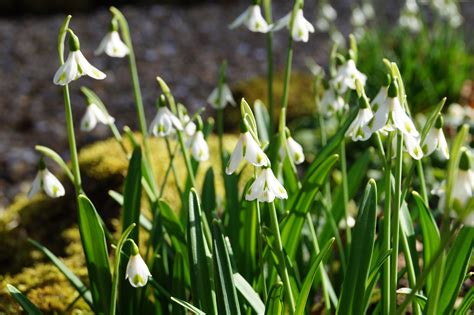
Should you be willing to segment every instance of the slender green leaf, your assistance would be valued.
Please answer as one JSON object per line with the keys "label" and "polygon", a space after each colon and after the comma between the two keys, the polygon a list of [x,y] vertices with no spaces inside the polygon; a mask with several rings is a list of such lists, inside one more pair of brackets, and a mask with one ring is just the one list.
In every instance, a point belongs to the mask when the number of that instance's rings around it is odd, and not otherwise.
{"label": "slender green leaf", "polygon": [[85,255],[91,289],[92,296],[94,303],[94,311],[98,313],[109,313],[109,305],[112,281],[109,262],[107,247],[104,230],[102,226],[100,217],[91,201],[83,194],[80,194],[78,198],[79,214],[78,212],[79,228],[83,247]]}
{"label": "slender green leaf", "polygon": [[265,309],[265,315],[285,314],[284,313],[284,295],[283,291],[284,291],[283,283],[279,281],[273,285],[270,290],[268,294],[268,298]]}
{"label": "slender green leaf", "polygon": [[191,286],[193,298],[198,307],[208,314],[217,314],[216,299],[213,282],[211,276],[211,271],[209,268],[208,260],[210,255],[209,249],[205,240],[203,232],[201,209],[196,191],[192,188],[189,195],[189,202],[187,242],[188,247],[191,276]]}
{"label": "slender green leaf", "polygon": [[87,304],[93,308],[93,303],[91,293],[88,289],[82,282],[63,262],[55,255],[48,249],[39,243],[29,238],[29,242],[35,246],[39,250],[63,273],[66,278],[71,284],[85,300]]}
{"label": "slender green leaf", "polygon": [[206,315],[206,313],[189,303],[180,299],[173,297],[171,297],[171,301],[172,301],[183,307],[194,314],[201,315]]}
{"label": "slender green leaf", "polygon": [[132,223],[122,234],[117,244],[116,249],[115,258],[114,271],[112,283],[112,288],[110,304],[110,314],[115,315],[116,311],[117,302],[117,298],[120,280],[124,278],[120,271],[120,266],[121,258],[126,257],[120,253],[122,253],[122,249],[128,237],[137,224]]}
{"label": "slender green leaf", "polygon": [[[432,259],[437,250],[439,246],[440,240],[440,236],[438,228],[430,210],[423,200],[421,196],[417,192],[413,192],[413,196],[419,213],[420,223],[423,240],[423,255],[424,257],[423,262],[426,267]],[[429,295],[433,281],[434,274],[430,273],[427,277],[426,283],[427,293]]]}
{"label": "slender green leaf", "polygon": [[257,99],[254,103],[255,118],[258,132],[260,140],[265,143],[270,141],[269,132],[267,128],[268,128],[270,119],[269,114],[266,107],[262,101]]}
{"label": "slender green leaf", "polygon": [[219,310],[219,314],[240,314],[239,301],[237,295],[236,288],[234,284],[232,268],[228,251],[219,221],[215,219],[212,223],[213,249],[213,253],[214,269],[216,272],[215,282],[216,286],[216,292],[217,302]]}
{"label": "slender green leaf", "polygon": [[265,306],[257,293],[241,274],[237,273],[234,273],[233,276],[235,286],[240,293],[247,301],[252,307],[258,315],[263,315],[265,312]]}
{"label": "slender green leaf", "polygon": [[375,181],[371,179],[366,187],[361,207],[359,212],[354,230],[347,270],[342,287],[341,295],[336,313],[339,314],[362,314],[364,310],[364,305],[360,302],[364,300],[366,285],[369,273],[375,240],[376,214],[377,202],[377,190]]}
{"label": "slender green leaf", "polygon": [[216,199],[215,180],[214,171],[211,165],[206,172],[202,188],[202,204],[203,210],[206,214],[208,220],[212,220],[214,213],[217,207]]}
{"label": "slender green leaf", "polygon": [[474,238],[474,229],[466,226],[461,229],[448,253],[446,262],[443,285],[442,286],[440,297],[442,297],[438,302],[438,306],[439,314],[450,314],[465,278],[469,264],[471,258]]}
{"label": "slender green leaf", "polygon": [[[418,305],[420,305],[422,309],[425,307],[427,300],[428,300],[426,296],[425,296],[420,293],[416,293],[414,294],[415,298],[415,302],[416,301]],[[398,295],[399,294],[407,295],[411,294],[412,290],[411,288],[400,288],[396,291]]]}
{"label": "slender green leaf", "polygon": [[458,315],[463,315],[468,314],[468,312],[472,309],[472,305],[474,305],[474,287],[471,287],[468,292],[464,297],[462,302],[457,310],[455,314]]}
{"label": "slender green leaf", "polygon": [[[183,267],[184,269],[183,261],[183,257],[180,252],[176,252],[173,263],[172,286],[172,291],[176,298],[182,299],[186,299],[185,284],[185,277]],[[182,309],[174,306],[173,305],[172,312],[173,315],[185,314]]]}
{"label": "slender green leaf", "polygon": [[32,302],[15,287],[13,285],[7,284],[7,289],[12,297],[19,303],[27,314],[32,315],[38,315],[43,314]]}
{"label": "slender green leaf", "polygon": [[314,279],[319,269],[319,266],[322,261],[327,255],[330,251],[332,245],[335,239],[331,238],[321,250],[319,254],[315,257],[308,272],[301,288],[301,290],[296,303],[296,309],[295,314],[300,315],[305,314],[305,308]]}

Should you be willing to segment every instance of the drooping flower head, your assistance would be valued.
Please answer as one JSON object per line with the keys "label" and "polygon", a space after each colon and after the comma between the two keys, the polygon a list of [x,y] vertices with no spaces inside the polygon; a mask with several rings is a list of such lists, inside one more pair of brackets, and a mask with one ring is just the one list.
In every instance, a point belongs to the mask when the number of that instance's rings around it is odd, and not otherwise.
{"label": "drooping flower head", "polygon": [[125,279],[128,279],[130,284],[131,285],[136,288],[145,286],[147,283],[149,278],[153,277],[152,276],[146,264],[143,259],[139,254],[139,250],[136,244],[132,240],[131,253],[126,269]]}
{"label": "drooping flower head", "polygon": [[266,202],[270,203],[274,201],[275,198],[280,199],[287,199],[288,197],[287,193],[285,189],[280,183],[269,166],[266,166],[261,169],[260,173],[252,184],[249,188],[245,197],[249,201],[257,200],[260,202]]}
{"label": "drooping flower head", "polygon": [[192,121],[188,114],[184,113],[182,117],[183,127],[184,125],[184,131],[187,137],[192,137],[195,133],[197,128],[196,124]]}
{"label": "drooping flower head", "polygon": [[286,147],[293,163],[297,165],[303,163],[305,159],[302,146],[297,142],[294,140],[290,133],[288,129],[286,129],[286,135],[285,137],[286,143],[285,145],[281,145],[280,148],[279,152],[281,160],[283,161],[286,156],[286,151],[285,147]]}
{"label": "drooping flower head", "polygon": [[236,28],[244,24],[250,31],[254,32],[267,33],[270,29],[270,27],[266,21],[262,16],[260,7],[258,4],[254,4],[249,6],[246,10],[233,21],[229,27],[231,29]]}
{"label": "drooping flower head", "polygon": [[333,86],[338,92],[341,95],[345,93],[349,89],[356,90],[356,80],[360,81],[360,82],[364,87],[366,82],[367,78],[364,74],[357,69],[354,59],[350,59],[338,67],[337,72],[335,76],[331,82]]}
{"label": "drooping flower head", "polygon": [[359,110],[356,117],[351,124],[346,132],[345,137],[351,137],[353,141],[365,141],[370,138],[371,134],[370,130],[368,126],[369,121],[371,121],[373,114],[369,104],[369,101],[364,93],[359,99]]}
{"label": "drooping flower head", "polygon": [[218,109],[222,109],[226,107],[229,103],[232,105],[236,105],[236,103],[232,95],[232,93],[228,85],[224,83],[222,85],[220,93],[221,93],[220,98],[219,95],[219,87],[214,88],[213,90],[207,99],[207,101],[213,108]]}
{"label": "drooping flower head", "polygon": [[439,113],[434,125],[429,132],[426,137],[423,147],[423,151],[426,156],[432,154],[435,150],[439,150],[445,159],[449,159],[449,150],[445,136],[443,130],[444,121],[442,116]]}
{"label": "drooping flower head", "polygon": [[157,100],[158,111],[150,126],[150,133],[156,136],[164,137],[169,135],[175,130],[184,130],[180,120],[166,107],[166,101],[164,95],[161,95],[158,101]]}
{"label": "drooping flower head", "polygon": [[343,110],[348,106],[345,101],[343,97],[337,94],[333,87],[324,82],[325,84],[325,88],[323,96],[320,102],[320,113],[328,117],[332,116],[337,113]]}
{"label": "drooping flower head", "polygon": [[417,33],[421,30],[422,26],[422,22],[420,17],[419,8],[415,0],[406,0],[405,5],[402,10],[399,19],[399,24],[401,27],[406,29],[413,33]]}
{"label": "drooping flower head", "polygon": [[42,157],[39,162],[38,171],[36,176],[28,193],[28,198],[32,198],[35,195],[42,189],[48,196],[52,198],[57,198],[65,195],[65,190],[63,186],[57,178],[46,168],[46,167]]}
{"label": "drooping flower head", "polygon": [[65,62],[59,68],[55,74],[53,81],[55,85],[68,85],[71,81],[76,80],[82,76],[86,75],[95,79],[100,80],[104,79],[106,76],[105,74],[93,66],[87,61],[83,55],[80,50],[80,43],[78,37],[69,28],[69,53],[67,58]]}
{"label": "drooping flower head", "polygon": [[99,55],[105,52],[108,56],[113,57],[122,58],[129,54],[129,49],[127,45],[121,40],[118,31],[118,27],[116,19],[112,19],[110,26],[109,31],[102,40],[99,46],[95,52],[96,55]]}
{"label": "drooping flower head", "polygon": [[101,123],[107,125],[112,123],[116,120],[97,105],[93,103],[89,103],[87,107],[86,111],[81,121],[80,127],[82,131],[88,132],[92,130],[96,127],[97,123]]}
{"label": "drooping flower head", "polygon": [[286,26],[290,31],[292,37],[294,41],[298,41],[307,42],[309,38],[309,33],[313,33],[315,31],[313,25],[304,17],[302,8],[298,8],[294,16],[294,19],[292,27],[291,26],[292,21],[291,21],[293,14],[293,10],[289,12],[286,16],[277,21],[271,31],[277,31],[281,29]]}
{"label": "drooping flower head", "polygon": [[269,165],[269,159],[263,151],[255,140],[252,135],[248,130],[246,125],[242,121],[241,126],[241,133],[238,141],[232,153],[225,171],[226,171],[226,174],[230,175],[235,172],[241,163],[243,159],[254,165],[260,167]]}
{"label": "drooping flower head", "polygon": [[188,140],[187,145],[188,148],[191,148],[191,153],[194,160],[201,162],[209,159],[209,149],[202,130],[203,126],[201,118],[198,115],[198,125],[197,130],[192,137]]}

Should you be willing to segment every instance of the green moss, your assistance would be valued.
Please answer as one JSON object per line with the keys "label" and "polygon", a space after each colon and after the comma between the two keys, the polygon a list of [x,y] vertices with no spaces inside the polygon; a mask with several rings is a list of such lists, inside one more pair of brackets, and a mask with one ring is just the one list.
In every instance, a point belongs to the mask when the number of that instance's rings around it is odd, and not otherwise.
{"label": "green moss", "polygon": [[[314,113],[314,102],[312,94],[312,77],[308,74],[294,71],[291,75],[290,80],[290,86],[288,98],[288,104],[287,117],[288,121]],[[238,102],[243,96],[252,107],[255,100],[260,99],[268,106],[267,95],[267,80],[265,76],[259,76],[238,83],[233,89],[234,96]],[[274,79],[273,93],[276,112],[273,116],[276,124],[279,117],[279,110],[283,95],[283,85],[284,77],[283,73],[277,73]],[[225,116],[225,125],[228,130],[237,130],[239,126],[240,116],[240,109],[237,107],[229,107],[225,110],[229,112]]]}
{"label": "green moss", "polygon": [[[40,194],[29,200],[23,195],[18,196],[13,204],[5,211],[0,220],[0,313],[19,313],[20,309],[5,290],[5,285],[10,282],[28,296],[34,304],[47,313],[56,312],[70,312],[72,309],[91,312],[85,302],[79,299],[69,311],[67,308],[77,296],[75,290],[58,270],[39,252],[32,247],[27,240],[31,238],[43,244],[59,257],[86,283],[88,282],[80,238],[77,226],[76,207],[73,188],[64,176],[60,179],[66,187],[66,196],[56,199],[50,199]],[[96,206],[101,216],[114,234],[119,235],[119,205],[106,194],[110,189],[121,191],[128,164],[126,157],[114,139],[108,139],[88,146],[81,150],[79,158],[84,187],[88,195]],[[151,139],[152,155],[152,166],[160,187],[169,159],[163,139]],[[219,194],[223,194],[221,172],[217,154],[211,154],[210,160],[201,164],[197,176],[198,188],[201,189],[205,173],[212,164],[216,177],[216,186]],[[175,209],[179,209],[180,199],[176,192],[174,176],[171,174],[163,196]],[[182,185],[186,177],[186,170],[182,157],[178,156],[175,160],[177,172]],[[237,136],[229,135],[224,138],[226,149],[232,150],[237,140]],[[218,152],[218,140],[212,135],[208,141],[211,152]],[[171,141],[173,147],[177,144]]]}

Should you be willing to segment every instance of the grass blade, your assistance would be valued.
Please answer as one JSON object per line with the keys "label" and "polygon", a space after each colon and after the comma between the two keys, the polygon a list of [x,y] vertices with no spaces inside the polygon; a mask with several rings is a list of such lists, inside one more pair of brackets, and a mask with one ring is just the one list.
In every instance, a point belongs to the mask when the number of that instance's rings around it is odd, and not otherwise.
{"label": "grass blade", "polygon": [[315,257],[313,261],[306,277],[301,288],[296,304],[296,309],[295,314],[300,315],[305,314],[305,309],[308,297],[315,277],[319,269],[319,266],[322,261],[330,251],[332,245],[335,239],[331,238],[321,250],[319,254]]}
{"label": "grass blade", "polygon": [[240,314],[239,302],[236,291],[236,288],[234,284],[232,268],[228,250],[225,241],[219,221],[213,220],[212,225],[213,247],[213,253],[214,269],[217,273],[215,278],[217,303],[219,310],[219,314]]}
{"label": "grass blade", "polygon": [[204,238],[203,229],[201,219],[202,215],[197,194],[195,190],[191,189],[189,196],[189,205],[187,235],[188,236],[187,243],[188,247],[191,276],[191,286],[193,299],[200,309],[201,309],[207,314],[217,314],[216,299],[213,282],[211,277],[211,273],[208,262],[210,254],[207,244]]}
{"label": "grass blade", "polygon": [[94,312],[109,314],[109,304],[111,293],[112,277],[111,277],[108,253],[104,230],[101,224],[101,220],[93,204],[84,194],[79,194],[78,199],[79,212],[78,216],[81,239],[85,255],[88,272],[91,288],[92,297],[94,302]]}
{"label": "grass blade", "polygon": [[19,303],[27,314],[32,315],[38,315],[43,314],[32,302],[15,287],[13,285],[7,284],[7,289],[12,297]]}
{"label": "grass blade", "polygon": [[283,283],[281,282],[276,282],[271,288],[269,292],[268,299],[266,305],[265,311],[265,315],[284,314],[284,303],[283,305],[284,296],[283,292],[284,290]]}
{"label": "grass blade", "polygon": [[93,309],[93,302],[92,298],[91,293],[88,289],[83,283],[64,263],[55,255],[48,249],[39,243],[29,238],[29,242],[35,246],[39,250],[61,271],[71,284],[78,292],[84,299],[89,306]]}
{"label": "grass blade", "polygon": [[252,307],[258,315],[263,315],[265,312],[265,306],[257,293],[241,274],[237,273],[234,273],[233,276],[235,286],[240,293],[247,301]]}
{"label": "grass blade", "polygon": [[376,216],[377,196],[377,190],[375,181],[371,179],[366,187],[362,203],[354,229],[353,238],[351,246],[347,272],[344,279],[340,298],[336,313],[339,314],[363,314],[364,308],[364,304],[359,302],[364,300],[366,285],[369,273],[374,246],[375,238]]}
{"label": "grass blade", "polygon": [[186,309],[194,314],[201,315],[206,315],[206,313],[189,303],[180,299],[173,297],[171,297],[171,300],[177,304],[180,305]]}
{"label": "grass blade", "polygon": [[212,220],[214,214],[217,207],[216,198],[215,181],[215,177],[214,172],[212,167],[209,167],[206,173],[203,184],[202,189],[202,206],[208,220]]}

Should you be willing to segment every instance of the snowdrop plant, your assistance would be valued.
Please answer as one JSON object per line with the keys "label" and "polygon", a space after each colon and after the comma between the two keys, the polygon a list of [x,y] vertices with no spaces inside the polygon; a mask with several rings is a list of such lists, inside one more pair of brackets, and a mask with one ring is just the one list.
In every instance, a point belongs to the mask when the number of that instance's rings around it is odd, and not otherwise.
{"label": "snowdrop plant", "polygon": [[96,127],[97,123],[101,123],[107,125],[114,123],[115,119],[97,105],[93,103],[89,103],[87,107],[86,111],[81,121],[80,127],[82,131],[88,132],[92,130]]}
{"label": "snowdrop plant", "polygon": [[439,151],[445,159],[449,159],[449,150],[448,146],[443,130],[444,120],[441,114],[437,117],[437,119],[434,126],[430,130],[424,142],[423,149],[425,156],[432,154],[435,150],[439,150]]}
{"label": "snowdrop plant", "polygon": [[[101,217],[102,197],[94,204],[85,194],[92,189],[81,181],[69,84],[62,85],[71,162],[67,163],[52,149],[42,146],[35,147],[41,155],[57,163],[74,185],[78,224],[88,279],[86,284],[55,256],[38,243],[32,242],[67,278],[91,312],[101,314],[182,313],[211,314],[303,314],[309,310],[329,314],[362,314],[376,310],[385,314],[404,314],[409,306],[413,314],[449,314],[455,306],[460,314],[470,308],[470,298],[459,299],[472,254],[472,244],[473,180],[470,156],[465,146],[469,135],[469,126],[461,126],[452,140],[447,132],[446,142],[450,144],[449,161],[437,161],[437,175],[446,177],[438,211],[429,207],[437,201],[426,190],[433,185],[425,180],[424,170],[431,165],[429,158],[421,159],[421,142],[430,150],[441,147],[442,111],[445,99],[431,109],[419,130],[411,120],[408,104],[410,100],[400,71],[394,62],[384,60],[389,77],[371,103],[363,83],[372,84],[375,73],[362,74],[357,68],[358,47],[352,35],[349,51],[335,47],[331,53],[327,80],[320,68],[314,67],[314,89],[315,117],[308,115],[305,121],[318,120],[314,139],[312,132],[287,122],[288,101],[293,53],[293,34],[289,34],[281,104],[266,107],[264,101],[255,101],[251,107],[243,98],[240,103],[241,126],[240,135],[224,135],[223,106],[216,108],[219,146],[211,145],[214,140],[212,116],[202,124],[199,111],[191,115],[161,76],[156,78],[159,88],[158,115],[147,128],[130,31],[124,15],[115,8],[110,8],[127,49],[139,129],[138,134],[126,127],[122,138],[113,121],[108,124],[128,163],[122,190],[108,192],[121,209],[112,233],[106,217]],[[70,17],[66,17],[58,37],[59,64],[64,65],[64,43],[68,34]],[[105,105],[91,89],[81,87],[89,105],[94,103],[103,115],[107,113]],[[224,61],[220,68],[215,101],[222,98],[227,82],[226,65]],[[268,55],[268,90],[271,91],[273,50],[270,32],[265,35]],[[53,181],[41,166],[32,191],[43,189]],[[13,298],[33,313],[39,313],[22,293],[9,285]],[[334,130],[325,130],[326,113],[333,109]],[[169,158],[150,159],[155,150],[162,150],[165,144]],[[267,25],[272,23],[270,0],[263,3]],[[101,118],[94,106],[87,120],[99,122]],[[291,15],[296,18],[303,1],[296,0]],[[149,134],[163,136],[163,140],[149,142]],[[56,182],[51,190],[57,196],[61,190]],[[279,114],[277,127],[268,121]],[[226,151],[231,140],[236,143],[232,152]],[[296,139],[303,140],[299,145],[289,132],[291,126]],[[418,246],[416,252],[411,249],[415,238]],[[398,264],[402,258],[404,262],[403,273]]]}
{"label": "snowdrop plant", "polygon": [[266,32],[270,31],[271,27],[262,16],[260,5],[257,3],[255,3],[250,6],[230,24],[229,28],[232,29],[236,28],[242,25],[244,25],[252,32],[266,33]]}
{"label": "snowdrop plant", "polygon": [[294,15],[292,10],[285,16],[279,20],[275,23],[272,29],[273,31],[277,31],[285,27],[289,29],[292,37],[294,41],[298,41],[307,42],[309,38],[309,33],[313,33],[315,31],[313,25],[304,17],[302,8],[299,8]]}

